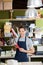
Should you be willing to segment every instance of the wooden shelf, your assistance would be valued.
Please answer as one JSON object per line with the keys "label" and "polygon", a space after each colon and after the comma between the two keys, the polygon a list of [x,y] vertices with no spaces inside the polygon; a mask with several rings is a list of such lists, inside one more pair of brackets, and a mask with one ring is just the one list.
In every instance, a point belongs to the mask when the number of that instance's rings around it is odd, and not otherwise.
{"label": "wooden shelf", "polygon": [[25,21],[33,20],[37,20],[34,18],[30,18],[32,19],[0,19],[0,21],[8,20],[11,21],[22,21],[27,20]]}
{"label": "wooden shelf", "polygon": [[26,20],[27,21],[32,20],[43,19],[43,18],[26,18],[28,19],[24,18],[25,19],[21,18],[17,18],[19,19],[0,19],[0,21],[3,20],[1,21],[6,20],[17,21],[22,21]]}

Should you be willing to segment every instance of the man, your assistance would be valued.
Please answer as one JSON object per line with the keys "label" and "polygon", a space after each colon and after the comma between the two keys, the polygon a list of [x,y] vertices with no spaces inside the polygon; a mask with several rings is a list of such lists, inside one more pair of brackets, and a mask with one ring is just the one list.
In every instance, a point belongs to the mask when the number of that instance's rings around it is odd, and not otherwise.
{"label": "man", "polygon": [[16,47],[17,48],[16,52],[15,59],[19,61],[17,62],[28,62],[29,60],[27,54],[33,54],[35,51],[33,46],[32,43],[31,39],[30,39],[27,37],[25,35],[26,32],[24,27],[23,26],[19,27],[20,38],[19,36],[17,44],[19,47],[18,48]]}

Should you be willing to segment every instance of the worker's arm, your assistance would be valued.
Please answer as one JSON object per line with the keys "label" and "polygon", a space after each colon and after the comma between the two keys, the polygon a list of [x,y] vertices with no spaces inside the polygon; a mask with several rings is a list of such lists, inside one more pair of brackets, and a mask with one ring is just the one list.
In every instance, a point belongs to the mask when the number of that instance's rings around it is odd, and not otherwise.
{"label": "worker's arm", "polygon": [[17,39],[18,36],[14,29],[12,27],[10,31],[12,32],[13,36],[15,36]]}
{"label": "worker's arm", "polygon": [[19,51],[22,52],[31,54],[35,52],[35,51],[34,47],[32,47],[28,50],[26,50],[22,48],[19,48]]}

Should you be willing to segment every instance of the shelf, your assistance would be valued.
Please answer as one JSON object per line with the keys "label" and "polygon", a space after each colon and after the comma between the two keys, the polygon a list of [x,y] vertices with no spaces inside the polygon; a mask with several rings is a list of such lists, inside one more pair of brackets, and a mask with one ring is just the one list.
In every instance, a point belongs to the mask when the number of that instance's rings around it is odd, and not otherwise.
{"label": "shelf", "polygon": [[11,21],[22,21],[26,20],[27,21],[32,20],[43,19],[43,18],[26,18],[28,19],[24,18],[25,19],[21,18],[23,19],[19,18],[17,19],[0,19],[0,21],[8,20]]}
{"label": "shelf", "polygon": [[43,55],[32,55],[31,58],[43,58]]}
{"label": "shelf", "polygon": [[31,18],[33,19],[0,19],[0,21],[6,20],[17,21],[21,21],[28,20],[26,21],[31,20],[35,20],[35,18]]}
{"label": "shelf", "polygon": [[7,59],[5,58],[9,59],[13,59],[15,57],[10,56],[6,56],[2,57],[0,55],[0,59]]}
{"label": "shelf", "polygon": [[0,46],[0,48],[2,48],[4,50],[11,50],[13,47],[15,51],[15,46]]}

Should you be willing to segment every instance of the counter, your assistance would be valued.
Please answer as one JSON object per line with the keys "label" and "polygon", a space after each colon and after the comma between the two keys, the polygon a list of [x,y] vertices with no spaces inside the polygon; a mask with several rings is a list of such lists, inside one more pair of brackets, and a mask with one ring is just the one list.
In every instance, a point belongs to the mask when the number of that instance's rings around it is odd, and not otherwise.
{"label": "counter", "polygon": [[[18,63],[18,65],[43,65],[42,62],[20,62],[22,63]],[[5,63],[0,63],[0,65],[8,65]]]}
{"label": "counter", "polygon": [[19,65],[42,65],[42,62],[21,62],[23,63],[19,63]]}

